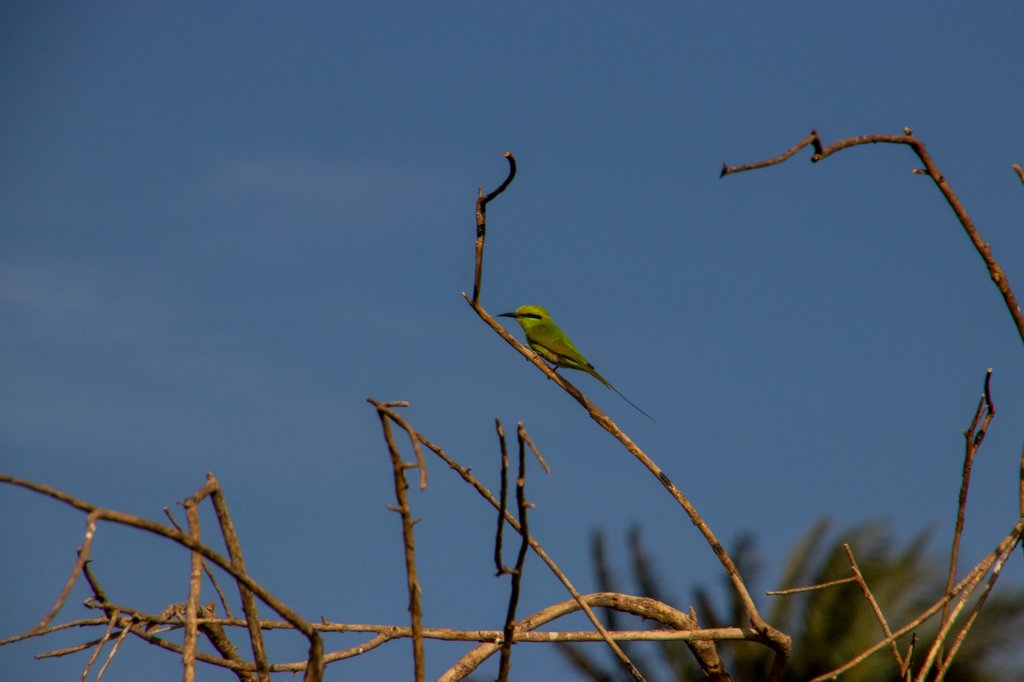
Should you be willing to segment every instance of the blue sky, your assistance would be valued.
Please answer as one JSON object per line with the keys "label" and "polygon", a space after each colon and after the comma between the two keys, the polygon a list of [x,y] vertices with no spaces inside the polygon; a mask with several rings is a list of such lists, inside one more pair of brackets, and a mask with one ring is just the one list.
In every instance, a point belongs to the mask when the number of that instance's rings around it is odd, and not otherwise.
{"label": "blue sky", "polygon": [[[1017,513],[1016,478],[1024,420],[1024,351],[996,289],[938,191],[903,147],[860,147],[813,165],[806,150],[781,167],[719,180],[719,167],[774,156],[816,128],[826,139],[911,128],[927,144],[1018,291],[1024,296],[1024,189],[1009,165],[1024,162],[1020,52],[1024,7],[1016,2],[919,4],[536,3],[61,3],[0,7],[0,216],[0,468],[100,504],[156,519],[216,473],[226,492],[254,577],[310,619],[379,623],[406,622],[400,531],[380,426],[365,398],[412,401],[406,419],[493,485],[498,461],[492,420],[523,421],[554,471],[529,480],[536,536],[582,590],[595,589],[587,545],[594,529],[606,530],[625,575],[625,530],[639,523],[656,565],[685,609],[695,583],[719,583],[720,570],[692,526],[651,477],[573,403],[480,323],[458,293],[472,289],[473,202],[478,185],[491,189],[505,176],[504,150],[517,154],[520,175],[491,206],[482,304],[495,315],[527,303],[546,305],[605,377],[658,420],[654,425],[585,374],[568,377],[612,415],[688,494],[723,542],[753,531],[767,560],[761,591],[771,589],[785,553],[817,518],[830,516],[838,529],[869,520],[889,521],[899,540],[934,527],[936,553],[949,545],[966,427],[989,366],[998,413],[975,468],[962,557],[973,564],[1010,528]],[[431,486],[413,497],[428,626],[499,628],[508,581],[492,577],[492,513],[443,466],[431,461]],[[75,557],[84,517],[26,492],[4,487],[0,494],[7,585],[0,637],[26,630],[50,606]],[[137,533],[103,526],[94,549],[94,568],[118,601],[157,611],[186,595],[188,554]],[[0,649],[0,666],[18,679],[66,679],[82,669],[83,655],[35,663],[32,654],[85,639],[76,634]],[[407,679],[409,646],[399,643],[329,669],[328,679]],[[103,679],[176,679],[181,668],[174,658],[132,641]],[[520,611],[524,615],[566,596],[539,562],[530,561]],[[567,674],[560,661],[541,647],[518,646],[512,675]],[[428,647],[428,676],[435,677],[457,658],[463,646]],[[281,660],[301,657],[297,638],[279,643]],[[61,617],[86,617],[78,590]],[[1001,578],[1009,586],[1024,582],[1019,560]],[[328,640],[328,648],[352,646],[359,638]]]}

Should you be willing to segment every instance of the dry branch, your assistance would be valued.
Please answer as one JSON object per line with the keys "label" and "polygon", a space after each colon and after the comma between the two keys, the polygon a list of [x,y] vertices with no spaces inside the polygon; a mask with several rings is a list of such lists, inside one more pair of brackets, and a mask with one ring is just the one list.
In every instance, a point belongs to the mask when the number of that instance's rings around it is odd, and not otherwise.
{"label": "dry branch", "polygon": [[473,302],[477,301],[480,297],[484,243],[486,235],[486,205],[499,195],[510,185],[516,174],[516,159],[510,152],[506,151],[503,155],[509,163],[509,169],[506,178],[497,188],[485,196],[482,187],[478,188],[478,196],[476,204],[476,237]]}
{"label": "dry branch", "polygon": [[[643,680],[642,676],[618,645],[614,641],[591,608],[582,600],[582,596],[564,573],[536,540],[532,535],[528,540],[531,548],[575,599],[609,647],[637,680]],[[474,477],[468,468],[462,466],[441,448],[418,433],[399,415],[388,407],[389,403],[379,403],[369,398],[371,403],[378,405],[378,409],[384,409],[393,422],[411,434],[415,432],[417,440],[437,455],[467,483],[471,485],[482,497],[496,509],[501,509],[501,505],[494,495]],[[518,521],[506,509],[505,520],[518,532],[522,532]]]}
{"label": "dry branch", "polygon": [[391,461],[396,498],[398,505],[393,509],[401,515],[403,543],[405,556],[409,607],[411,618],[415,682],[425,682],[425,663],[422,630],[422,613],[420,601],[421,590],[418,579],[416,564],[413,526],[415,522],[412,516],[407,494],[408,484],[405,478],[405,469],[416,467],[421,471],[421,485],[426,486],[425,466],[415,433],[407,429],[410,438],[414,444],[414,449],[417,453],[417,463],[408,464],[403,461],[394,441],[389,416],[392,412],[381,404],[368,399],[377,409]]}
{"label": "dry branch", "polygon": [[[814,678],[811,682],[836,679],[843,673],[855,667],[877,651],[913,631],[937,613],[957,595],[961,595],[961,603],[965,603],[973,591],[988,572],[994,565],[998,572],[1010,551],[1015,547],[1024,528],[1024,518],[1022,518],[1010,532],[1001,540],[996,549],[984,558],[958,583],[953,587],[951,593],[945,594],[917,617],[893,633],[862,652],[840,667]],[[942,639],[937,637],[936,644]]]}
{"label": "dry branch", "polygon": [[[992,254],[990,245],[986,243],[944,174],[939,169],[922,141],[914,136],[911,130],[905,127],[902,135],[866,135],[841,139],[828,146],[823,145],[817,132],[813,131],[785,153],[768,160],[737,166],[723,165],[721,177],[734,173],[747,171],[782,163],[804,147],[812,146],[815,151],[810,161],[817,162],[843,150],[865,144],[885,143],[909,146],[925,167],[914,169],[914,173],[929,176],[947,201],[971,242],[985,264],[990,277],[1002,296],[1020,338],[1024,341],[1024,317],[1005,273]],[[936,658],[942,659],[937,675],[940,680],[954,652],[943,660],[941,655],[942,644],[958,611],[964,607],[966,595],[961,599],[954,612],[950,613],[951,600],[955,590],[964,585],[954,586],[968,490],[974,458],[995,413],[990,391],[991,369],[986,374],[984,392],[970,426],[965,432],[966,449],[956,523],[954,530],[945,598],[941,604],[940,632],[917,679],[923,681]],[[1022,458],[1021,475],[1021,517],[1024,518],[1024,458]],[[1024,183],[1024,174],[1019,165],[1013,164],[1013,169]],[[902,669],[909,670],[910,654],[909,650]],[[998,569],[993,572],[992,582],[998,574]],[[959,637],[954,647],[959,647]]]}
{"label": "dry branch", "polygon": [[946,178],[937,166],[922,141],[914,136],[911,130],[905,126],[902,135],[883,135],[877,134],[857,136],[839,140],[828,146],[823,146],[818,133],[814,131],[785,153],[772,159],[738,166],[723,165],[721,177],[732,174],[782,163],[800,149],[809,145],[815,149],[811,162],[817,162],[846,149],[865,144],[896,144],[909,146],[924,165],[924,169],[915,169],[915,173],[929,176],[939,189],[950,206],[974,247],[983,260],[993,282],[1000,291],[1020,338],[1024,341],[1024,317],[1005,273],[992,254],[990,245],[986,243]]}
{"label": "dry branch", "polygon": [[[983,392],[970,425],[964,432],[965,442],[965,451],[958,505],[951,550],[949,570],[945,589],[947,593],[952,587],[955,580],[958,562],[960,542],[964,525],[967,499],[974,459],[978,451],[996,411],[992,401],[990,385],[993,370],[989,368],[986,373]],[[941,621],[944,625],[947,619],[949,603],[943,609]]]}
{"label": "dry branch", "polygon": [[[882,611],[862,574],[856,561],[852,550],[848,544],[844,544],[843,547],[848,557],[855,580],[871,607],[882,628],[883,632],[887,639],[893,637],[888,623]],[[904,660],[901,656],[894,640],[890,641],[890,647],[898,666],[902,670],[905,664]]]}
{"label": "dry branch", "polygon": [[[518,456],[518,473],[516,485],[516,497],[521,539],[515,567],[511,569],[500,569],[511,575],[511,584],[501,650],[498,681],[507,682],[511,664],[511,655],[515,626],[515,616],[520,594],[526,555],[529,547],[528,506],[525,494],[526,470],[526,443],[529,437],[521,421],[517,426]],[[506,463],[503,458],[503,468]],[[506,478],[505,471],[502,478]]]}
{"label": "dry branch", "polygon": [[[597,593],[582,596],[581,601],[591,607],[605,607],[658,622],[672,629],[666,630],[649,630],[614,633],[614,639],[654,641],[738,640],[757,641],[761,634],[752,629],[728,628],[697,630],[691,616],[650,598],[626,595],[619,593]],[[536,628],[580,609],[580,603],[576,600],[568,600],[548,607],[518,622],[516,626],[516,642],[537,641],[544,642],[563,641],[600,641],[599,633],[566,633],[534,632]],[[454,666],[439,678],[438,682],[456,682],[472,672],[485,660],[501,648],[501,644],[497,641],[479,645],[468,653]],[[727,679],[720,676],[713,676],[712,679]]]}
{"label": "dry branch", "polygon": [[[480,304],[477,286],[471,299],[464,291],[462,295],[481,319],[504,340],[538,368],[545,375],[571,396],[587,411],[591,418],[615,438],[653,474],[685,512],[704,538],[722,565],[732,586],[742,603],[752,626],[760,635],[759,642],[771,648],[775,654],[772,667],[768,677],[769,682],[780,679],[789,656],[791,641],[787,635],[769,625],[760,614],[735,564],[726,549],[719,541],[696,508],[682,492],[649,456],[617,426],[614,421],[565,378],[553,370],[533,351],[521,343],[505,330]],[[479,222],[486,217],[478,210],[476,277],[478,283],[482,276],[482,261],[483,243],[486,233],[486,224]],[[622,654],[619,658],[625,663],[628,659]],[[631,663],[627,665],[633,672],[636,668]]]}
{"label": "dry branch", "polygon": [[[720,561],[753,627],[700,628],[692,609],[688,615],[654,599],[614,593],[580,594],[529,531],[525,490],[526,446],[530,447],[545,471],[549,469],[521,422],[518,427],[519,471],[516,483],[517,518],[506,508],[508,463],[502,424],[496,422],[502,451],[502,486],[500,502],[465,468],[416,431],[393,409],[409,403],[369,401],[377,410],[391,460],[398,510],[401,516],[411,623],[407,626],[307,622],[256,582],[246,569],[240,544],[217,479],[208,474],[206,485],[184,502],[189,527],[184,532],[171,517],[172,527],[84,502],[53,488],[0,474],[0,481],[52,497],[88,514],[82,544],[69,576],[51,609],[28,632],[0,641],[2,645],[74,627],[103,627],[102,638],[39,656],[58,656],[93,648],[82,676],[86,677],[106,643],[117,637],[96,679],[100,678],[128,634],[182,656],[185,680],[194,679],[196,660],[228,669],[245,682],[269,681],[271,672],[303,672],[306,682],[321,681],[326,664],[365,653],[395,639],[411,639],[416,681],[425,678],[424,639],[481,642],[442,677],[443,681],[462,679],[493,653],[500,651],[499,680],[508,679],[513,642],[604,641],[638,682],[644,678],[616,641],[687,641],[706,676],[717,682],[730,680],[713,643],[718,640],[743,640],[769,646],[774,655],[768,680],[780,679],[789,656],[790,638],[763,621],[733,561],[690,501],[659,468],[606,414],[495,321],[480,304],[487,204],[507,189],[517,173],[515,158],[506,151],[509,170],[504,182],[486,196],[478,189],[474,287],[472,297],[462,294],[481,320],[571,396],[657,478],[690,518]],[[428,481],[423,445],[433,452],[499,511],[495,550],[497,572],[513,576],[503,630],[466,631],[423,627],[406,469],[419,469],[421,490]],[[902,659],[895,643],[941,610],[939,632],[916,678],[923,682],[934,669],[936,681],[942,679],[994,586],[1005,562],[1024,535],[1024,451],[1020,463],[1020,519],[994,550],[954,585],[972,464],[996,410],[991,397],[989,369],[975,416],[965,433],[966,451],[947,587],[941,599],[893,633],[847,545],[852,577],[813,586],[770,593],[779,595],[857,582],[879,621],[885,637],[846,664],[816,679],[834,679],[887,645],[909,680],[916,635]],[[156,615],[111,602],[88,565],[98,521],[108,521],[153,533],[190,550],[188,599]],[[1024,320],[1009,282],[957,197],[920,140],[906,128],[903,135],[869,135],[847,138],[825,147],[814,130],[786,152],[770,159],[740,166],[723,165],[722,176],[781,164],[805,147],[812,147],[814,163],[853,146],[880,143],[909,145],[924,165],[917,173],[930,176],[952,208],[998,288],[1023,340]],[[515,619],[528,547],[540,557],[573,597],[520,620]],[[279,629],[297,630],[310,642],[305,661],[271,663],[266,655],[262,632]],[[81,574],[94,593],[85,606],[102,611],[103,617],[51,625]],[[592,606],[636,615],[662,623],[667,630],[608,631],[594,614]],[[198,506],[208,496],[212,502],[228,552],[227,559],[202,543]],[[583,610],[594,626],[594,632],[538,632],[537,627],[576,610]],[[237,584],[245,618],[235,618],[206,561],[226,571]],[[324,654],[321,633],[367,633],[373,636],[360,645]],[[507,568],[501,562],[503,528],[506,523],[521,535],[515,567]],[[217,619],[212,605],[200,605],[201,582],[204,569],[217,590],[227,617]],[[253,654],[252,662],[241,659],[226,629],[246,630]],[[403,429],[409,437],[416,461],[404,462],[394,440],[393,426]],[[260,620],[256,605],[257,597],[285,619],[281,621]],[[220,656],[198,650],[198,634],[204,635]],[[181,645],[163,636],[184,629]],[[1016,163],[1013,168],[1024,183],[1024,172]],[[958,631],[953,629],[962,614],[967,614]],[[984,582],[972,605],[969,601]]]}
{"label": "dry branch", "polygon": [[[27,489],[53,498],[88,514],[86,541],[82,548],[88,550],[97,521],[102,520],[143,530],[165,538],[201,555],[227,572],[238,582],[254,594],[285,619],[310,642],[309,653],[305,669],[304,682],[320,682],[323,674],[323,644],[315,628],[246,573],[242,572],[229,560],[212,549],[173,527],[167,526],[130,514],[96,506],[51,487],[0,473],[0,482]],[[64,591],[55,605],[54,615],[63,604],[66,595],[88,557],[87,553],[80,553]],[[28,634],[44,629],[50,620],[45,619]],[[135,629],[133,633],[150,641],[156,638]],[[208,477],[208,484],[220,488],[211,473]],[[197,652],[197,658],[202,658]]]}

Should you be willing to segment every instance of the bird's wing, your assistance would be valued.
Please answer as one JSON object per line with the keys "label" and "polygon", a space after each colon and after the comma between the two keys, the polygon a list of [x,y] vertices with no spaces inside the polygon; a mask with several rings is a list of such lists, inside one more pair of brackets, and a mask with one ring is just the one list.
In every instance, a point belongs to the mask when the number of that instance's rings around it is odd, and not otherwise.
{"label": "bird's wing", "polygon": [[552,325],[537,325],[530,329],[528,336],[530,341],[542,347],[559,358],[559,364],[572,368],[588,371],[592,370],[592,366],[563,332]]}

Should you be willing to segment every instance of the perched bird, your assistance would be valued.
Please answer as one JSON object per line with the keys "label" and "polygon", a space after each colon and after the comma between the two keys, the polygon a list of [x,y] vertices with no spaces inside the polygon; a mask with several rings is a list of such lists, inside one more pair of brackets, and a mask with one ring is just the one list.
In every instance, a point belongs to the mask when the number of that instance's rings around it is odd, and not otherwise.
{"label": "perched bird", "polygon": [[524,305],[512,312],[498,315],[516,319],[524,331],[529,346],[542,357],[556,367],[564,367],[583,371],[591,375],[607,387],[615,392],[639,412],[653,421],[653,418],[628,399],[600,374],[596,370],[592,364],[588,362],[565,333],[555,323],[546,309],[536,305]]}

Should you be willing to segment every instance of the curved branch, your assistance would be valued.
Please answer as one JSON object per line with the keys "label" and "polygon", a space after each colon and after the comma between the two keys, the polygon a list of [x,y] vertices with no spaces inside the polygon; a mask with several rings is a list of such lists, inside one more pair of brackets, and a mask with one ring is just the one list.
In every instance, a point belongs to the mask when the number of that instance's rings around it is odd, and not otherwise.
{"label": "curved branch", "polygon": [[478,302],[481,288],[483,253],[486,231],[486,205],[500,194],[510,185],[516,174],[516,161],[511,152],[507,151],[502,154],[507,159],[509,166],[508,174],[503,182],[495,189],[485,196],[482,187],[478,188],[478,198],[476,204],[476,242],[473,301]]}
{"label": "curved branch", "polygon": [[[760,636],[755,630],[738,628],[698,629],[695,618],[654,599],[617,593],[604,592],[582,595],[582,599],[589,607],[601,607],[635,615],[648,620],[654,620],[670,629],[666,631],[618,632],[612,634],[617,639],[660,639],[683,640],[689,642],[723,640],[759,640]],[[515,641],[523,642],[530,641],[534,642],[599,640],[599,633],[591,633],[589,638],[580,637],[581,633],[531,632],[542,625],[579,610],[581,605],[575,600],[566,601],[549,606],[518,622],[515,631]],[[501,649],[502,641],[483,643],[469,652],[442,676],[438,678],[438,682],[456,682],[472,672],[486,659]],[[718,660],[717,667],[708,673],[710,679],[718,680],[730,679]]]}
{"label": "curved branch", "polygon": [[[990,245],[985,242],[948,181],[938,168],[922,141],[914,136],[911,130],[905,126],[902,136],[875,134],[858,136],[842,139],[823,148],[814,130],[803,140],[784,154],[769,160],[738,166],[723,165],[722,176],[733,173],[760,168],[783,162],[801,148],[813,143],[816,150],[810,161],[817,162],[845,149],[865,144],[886,143],[908,145],[924,164],[924,169],[914,170],[917,174],[929,175],[944,196],[985,265],[993,282],[1000,291],[1020,337],[1024,342],[1024,317],[1005,273],[992,254]],[[1013,167],[1024,183],[1024,173],[1018,165]]]}
{"label": "curved branch", "polygon": [[730,166],[724,162],[720,174],[720,178],[733,173],[741,172],[776,165],[783,162],[792,156],[801,149],[809,145],[813,145],[816,155],[822,152],[820,139],[816,131],[812,130],[808,135],[790,149],[775,157],[765,160],[738,166]]}

